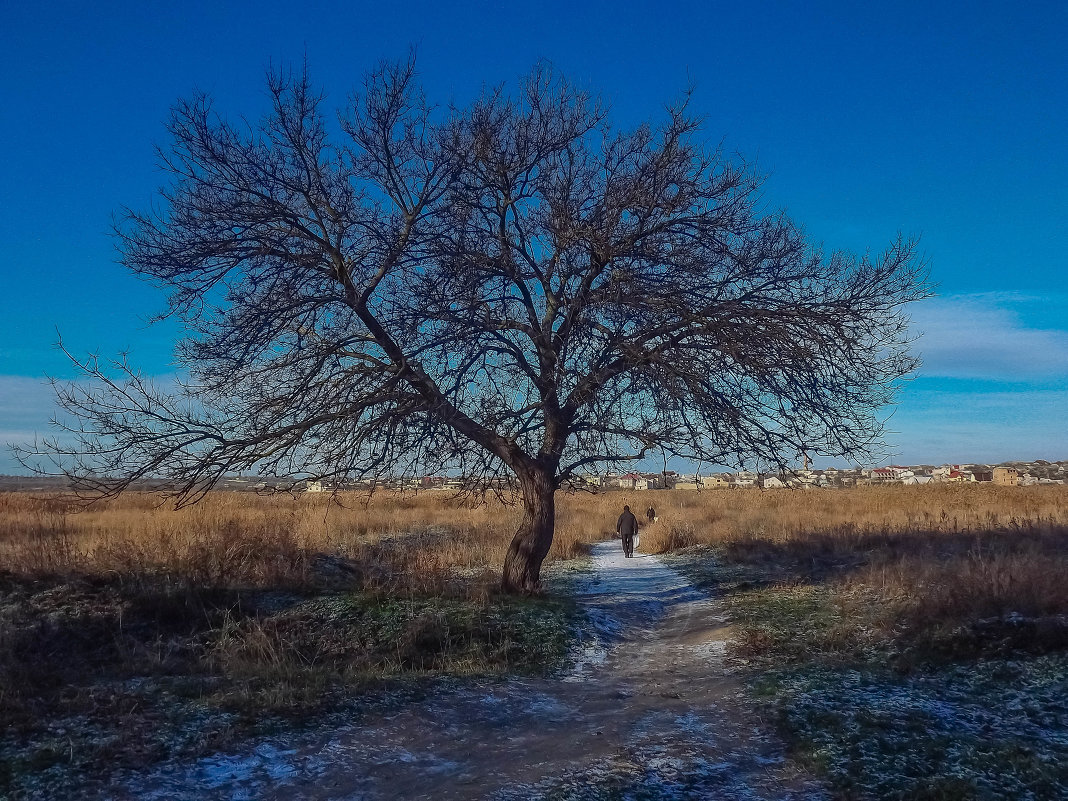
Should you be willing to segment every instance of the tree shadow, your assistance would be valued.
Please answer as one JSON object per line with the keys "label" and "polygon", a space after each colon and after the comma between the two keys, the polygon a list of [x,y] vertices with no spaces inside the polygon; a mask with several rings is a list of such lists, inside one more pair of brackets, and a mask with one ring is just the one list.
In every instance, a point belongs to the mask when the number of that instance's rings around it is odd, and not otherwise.
{"label": "tree shadow", "polygon": [[876,660],[907,672],[917,665],[1019,654],[1043,654],[1068,649],[1068,590],[1058,577],[1068,570],[1068,527],[1049,525],[963,531],[854,531],[814,534],[775,541],[754,537],[738,539],[718,548],[716,568],[702,571],[707,589],[730,599],[749,617],[743,650],[747,655],[789,661],[813,659],[838,663]]}

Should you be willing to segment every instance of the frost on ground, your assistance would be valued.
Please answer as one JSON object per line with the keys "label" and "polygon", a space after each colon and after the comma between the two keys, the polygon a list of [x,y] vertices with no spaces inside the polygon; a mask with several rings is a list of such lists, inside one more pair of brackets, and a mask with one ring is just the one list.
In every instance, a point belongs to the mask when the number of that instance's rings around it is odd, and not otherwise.
{"label": "frost on ground", "polygon": [[996,659],[903,677],[873,670],[837,670],[813,668],[780,676],[778,691],[786,722],[834,783],[876,798],[926,797],[1035,800],[1068,798],[1068,659],[1062,654],[1026,659]]}
{"label": "frost on ground", "polygon": [[346,725],[261,741],[248,751],[166,764],[147,774],[131,776],[112,788],[111,798],[290,799],[589,799],[824,799],[821,788],[786,759],[783,748],[746,699],[741,682],[725,665],[723,643],[729,631],[721,606],[655,557],[623,558],[617,542],[595,547],[593,570],[576,578],[576,592],[588,619],[570,666],[554,678],[482,679],[444,683],[420,699]]}
{"label": "frost on ground", "polygon": [[823,776],[833,788],[847,798],[1068,801],[1068,652],[1054,650],[1046,653],[1029,652],[1015,645],[1027,642],[1019,630],[1035,621],[1013,613],[940,631],[942,649],[951,637],[976,637],[975,631],[995,635],[988,652],[956,651],[950,659],[941,651],[922,651],[904,623],[857,583],[796,580],[782,583],[763,581],[766,562],[717,562],[717,553],[706,550],[673,556],[671,561],[698,581],[731,589],[723,596],[739,634],[731,642],[729,658],[747,663],[746,678],[769,716],[781,722],[792,753]]}

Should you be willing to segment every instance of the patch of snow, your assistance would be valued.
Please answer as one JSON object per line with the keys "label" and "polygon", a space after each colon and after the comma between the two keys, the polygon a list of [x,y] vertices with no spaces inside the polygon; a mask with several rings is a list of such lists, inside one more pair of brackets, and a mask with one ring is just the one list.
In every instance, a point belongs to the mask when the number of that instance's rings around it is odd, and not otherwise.
{"label": "patch of snow", "polygon": [[694,712],[690,712],[685,715],[675,717],[674,722],[677,727],[691,734],[706,735],[710,735],[711,729],[708,723]]}
{"label": "patch of snow", "polygon": [[726,656],[727,640],[713,640],[694,646],[694,650],[698,655],[711,660],[721,660]]}

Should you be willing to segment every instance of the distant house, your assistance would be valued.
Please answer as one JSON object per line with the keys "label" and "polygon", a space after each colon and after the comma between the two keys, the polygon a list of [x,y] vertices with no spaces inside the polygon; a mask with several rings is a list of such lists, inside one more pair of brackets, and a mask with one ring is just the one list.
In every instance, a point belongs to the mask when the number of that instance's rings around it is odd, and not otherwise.
{"label": "distant house", "polygon": [[932,476],[921,476],[913,475],[905,478],[901,481],[905,485],[922,485],[930,483],[934,480]]}
{"label": "distant house", "polygon": [[887,467],[877,468],[868,471],[869,478],[873,483],[880,482],[891,482],[900,481],[914,475],[914,471],[907,467],[892,465]]}
{"label": "distant house", "polygon": [[679,475],[674,471],[666,471],[660,475],[659,473],[661,482],[660,488],[665,489],[674,489],[676,483],[679,479]]}
{"label": "distant house", "polygon": [[305,484],[305,491],[309,493],[322,493],[324,490],[324,483],[321,481],[312,481]]}
{"label": "distant house", "polygon": [[642,474],[642,478],[645,480],[647,489],[660,489],[664,488],[664,476],[660,473],[649,473],[647,474]]}
{"label": "distant house", "polygon": [[970,469],[970,465],[954,464],[952,465],[944,465],[931,471],[931,474],[936,481],[956,482],[967,481],[973,481],[974,478]]}
{"label": "distant house", "polygon": [[821,470],[802,470],[794,472],[794,477],[788,482],[794,486],[809,488],[828,486],[831,482],[833,478],[837,476],[837,471],[830,472]]}
{"label": "distant house", "polygon": [[573,477],[570,484],[575,487],[590,488],[602,487],[602,477],[595,474],[582,474]]}
{"label": "distant house", "polygon": [[786,484],[779,478],[774,476],[768,476],[763,479],[762,486],[766,489],[772,489],[785,488]]}
{"label": "distant house", "polygon": [[700,490],[704,488],[703,480],[698,476],[680,476],[675,480],[673,488],[677,490]]}
{"label": "distant house", "polygon": [[995,467],[992,472],[992,479],[994,484],[1009,486],[1016,486],[1020,484],[1020,475],[1018,470],[1013,467]]}
{"label": "distant house", "polygon": [[753,487],[757,485],[758,477],[754,472],[742,471],[736,475],[733,483],[735,487],[745,488],[746,487]]}
{"label": "distant house", "polygon": [[980,482],[992,482],[994,474],[993,470],[985,469],[972,469],[973,481]]}
{"label": "distant house", "polygon": [[725,489],[730,487],[731,483],[731,477],[729,474],[721,473],[710,476],[705,481],[705,486],[711,489]]}

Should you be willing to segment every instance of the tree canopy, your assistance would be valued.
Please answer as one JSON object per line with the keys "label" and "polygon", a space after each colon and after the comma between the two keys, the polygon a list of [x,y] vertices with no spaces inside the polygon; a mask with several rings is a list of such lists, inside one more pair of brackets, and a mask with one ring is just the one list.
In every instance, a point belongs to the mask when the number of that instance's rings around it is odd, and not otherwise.
{"label": "tree canopy", "polygon": [[912,241],[897,238],[878,256],[822,251],[783,213],[764,210],[760,176],[740,158],[708,144],[686,95],[657,122],[619,130],[604,103],[544,67],[537,67],[513,94],[494,88],[466,107],[436,107],[426,100],[410,61],[381,65],[336,117],[304,72],[269,74],[271,110],[258,124],[227,121],[202,94],[175,105],[160,158],[168,183],[151,210],[123,212],[115,227],[122,263],[169,292],[168,310],[189,332],[175,353],[185,379],[177,392],[164,392],[122,362],[117,372],[92,360],[82,364],[94,381],[59,386],[61,403],[76,416],[75,444],[56,438],[47,448],[81,484],[112,492],[150,475],[173,481],[182,500],[194,500],[227,473],[239,470],[312,478],[414,475],[452,470],[473,479],[510,478],[520,488],[527,515],[509,553],[504,585],[532,591],[552,538],[554,490],[586,471],[616,468],[655,453],[710,463],[785,465],[800,451],[861,459],[881,446],[884,410],[917,360],[909,353],[907,303],[927,295],[926,272]]}

